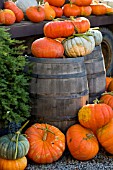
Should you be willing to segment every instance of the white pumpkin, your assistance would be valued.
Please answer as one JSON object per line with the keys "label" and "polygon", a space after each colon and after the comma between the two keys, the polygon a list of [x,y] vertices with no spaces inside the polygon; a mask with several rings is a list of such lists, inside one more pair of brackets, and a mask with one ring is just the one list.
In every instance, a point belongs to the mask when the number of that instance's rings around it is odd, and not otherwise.
{"label": "white pumpkin", "polygon": [[18,0],[14,3],[25,13],[27,8],[31,6],[37,6],[38,4],[36,0]]}
{"label": "white pumpkin", "polygon": [[74,37],[70,39],[65,40],[62,42],[64,47],[65,53],[68,57],[75,57],[84,56],[91,53],[94,49],[95,47],[95,41],[93,36],[87,36],[86,38],[82,36],[78,36],[80,37]]}
{"label": "white pumpkin", "polygon": [[102,33],[98,30],[92,29],[91,28],[88,32],[92,34],[95,40],[95,44],[96,46],[101,44],[103,39]]}

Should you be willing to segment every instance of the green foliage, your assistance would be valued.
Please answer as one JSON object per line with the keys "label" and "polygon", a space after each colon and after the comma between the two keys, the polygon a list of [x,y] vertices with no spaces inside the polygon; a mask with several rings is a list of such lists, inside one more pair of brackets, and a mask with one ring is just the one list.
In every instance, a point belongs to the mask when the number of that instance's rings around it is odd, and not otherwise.
{"label": "green foliage", "polygon": [[23,71],[25,66],[29,64],[26,57],[22,55],[26,47],[23,45],[23,41],[15,40],[16,39],[11,39],[10,34],[4,29],[6,28],[0,28],[0,121],[4,122],[6,125],[10,122],[16,122],[14,123],[24,122],[30,115],[30,108],[29,103],[30,101],[28,89],[29,87],[29,76]]}

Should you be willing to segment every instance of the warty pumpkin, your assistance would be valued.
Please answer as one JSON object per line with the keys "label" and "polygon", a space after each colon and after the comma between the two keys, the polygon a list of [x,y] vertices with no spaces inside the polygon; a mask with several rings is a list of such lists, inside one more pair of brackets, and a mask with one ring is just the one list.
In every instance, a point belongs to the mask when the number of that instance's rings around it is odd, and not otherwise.
{"label": "warty pumpkin", "polygon": [[97,137],[99,142],[104,149],[111,154],[113,154],[113,118],[109,123],[102,127],[97,130]]}
{"label": "warty pumpkin", "polygon": [[90,35],[88,36],[85,35],[87,34],[75,34],[77,35],[73,34],[75,35],[71,37],[66,39],[63,41],[62,42],[62,43],[64,47],[65,54],[69,57],[75,57],[84,56],[91,53],[94,50],[95,46],[95,42],[94,37]]}
{"label": "warty pumpkin", "polygon": [[51,163],[58,160],[62,155],[65,149],[65,136],[59,129],[54,126],[47,124],[43,124],[35,123],[25,131],[26,136],[27,134],[27,139],[28,139],[30,144],[30,148],[28,154],[28,158],[29,158],[33,161],[37,163]]}
{"label": "warty pumpkin", "polygon": [[40,38],[34,41],[31,46],[31,51],[34,56],[38,58],[58,58],[63,57],[64,52],[64,48],[62,44],[59,42],[53,39],[45,37],[41,38]]}
{"label": "warty pumpkin", "polygon": [[22,158],[14,160],[9,160],[0,158],[0,170],[24,170],[25,169],[27,165],[27,161],[26,157],[22,157]]}
{"label": "warty pumpkin", "polygon": [[85,128],[78,124],[76,124],[72,126],[67,130],[66,137],[67,144],[70,152],[73,157],[78,160],[88,160],[93,158],[94,157],[95,157],[99,150],[99,145],[97,140],[95,136],[91,130]]}
{"label": "warty pumpkin", "polygon": [[97,129],[98,129],[107,124],[113,117],[113,111],[111,107],[104,103],[98,103],[100,104],[95,103],[93,104],[84,105],[79,111],[78,114],[78,119],[81,125],[83,125],[85,127],[90,129],[96,134]]}

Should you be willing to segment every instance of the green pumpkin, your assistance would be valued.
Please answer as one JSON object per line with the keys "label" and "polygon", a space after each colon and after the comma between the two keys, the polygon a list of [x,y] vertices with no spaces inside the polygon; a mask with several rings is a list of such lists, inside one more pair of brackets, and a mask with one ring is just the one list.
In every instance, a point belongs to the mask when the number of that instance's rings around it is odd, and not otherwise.
{"label": "green pumpkin", "polygon": [[91,53],[94,50],[95,46],[95,41],[93,36],[89,34],[89,36],[86,35],[88,34],[80,34],[82,35],[78,34],[77,36],[77,34],[73,37],[72,35],[72,38],[69,38],[63,41],[62,43],[64,47],[65,53],[68,57],[75,57],[84,56]]}
{"label": "green pumpkin", "polygon": [[92,29],[91,28],[88,32],[92,34],[94,38],[95,42],[96,47],[97,46],[101,44],[103,39],[102,33],[98,30]]}
{"label": "green pumpkin", "polygon": [[27,154],[29,150],[29,142],[25,136],[21,134],[20,135],[21,128],[20,130],[15,133],[16,134],[11,134],[5,135],[1,137],[0,138],[0,158],[11,160],[13,160],[24,157],[26,154],[27,156]]}

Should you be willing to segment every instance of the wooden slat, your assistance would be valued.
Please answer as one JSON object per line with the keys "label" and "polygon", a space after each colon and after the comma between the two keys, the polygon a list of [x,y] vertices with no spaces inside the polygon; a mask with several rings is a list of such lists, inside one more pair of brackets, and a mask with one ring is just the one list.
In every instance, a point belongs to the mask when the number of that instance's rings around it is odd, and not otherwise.
{"label": "wooden slat", "polygon": [[[5,28],[9,28],[10,29],[9,32],[10,33],[12,38],[24,37],[29,36],[35,35],[39,35],[43,34],[43,26],[49,21],[45,21],[38,23],[33,23],[29,21],[23,21],[20,23],[16,23],[10,26],[5,26]],[[109,25],[113,24],[113,15],[95,16],[93,15],[86,18],[90,19],[89,20],[91,24],[91,27],[97,27],[102,26]],[[2,26],[0,26],[0,27],[4,27]]]}

